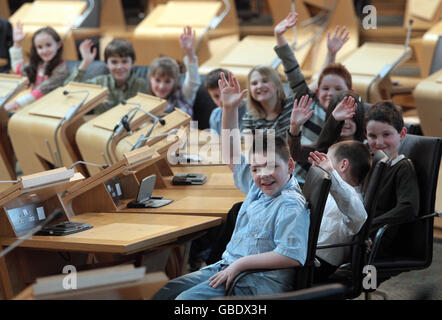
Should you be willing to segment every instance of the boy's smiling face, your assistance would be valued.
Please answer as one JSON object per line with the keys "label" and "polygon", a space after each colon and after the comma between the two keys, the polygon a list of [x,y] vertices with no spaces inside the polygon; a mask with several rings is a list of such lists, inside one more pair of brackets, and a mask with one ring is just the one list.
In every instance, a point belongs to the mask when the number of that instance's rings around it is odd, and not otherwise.
{"label": "boy's smiling face", "polygon": [[367,139],[370,149],[374,152],[381,150],[384,152],[392,159],[396,158],[398,154],[400,142],[405,138],[407,130],[404,126],[399,133],[392,125],[380,121],[370,120],[367,124],[366,128],[367,134]]}
{"label": "boy's smiling face", "polygon": [[294,162],[292,158],[285,162],[278,154],[270,153],[270,156],[262,152],[253,153],[251,159],[251,167],[250,165],[253,181],[267,196],[272,196],[281,191],[284,186],[285,186],[294,170]]}
{"label": "boy's smiling face", "polygon": [[131,57],[110,56],[107,60],[106,64],[109,70],[116,82],[120,85],[124,84],[128,80],[130,76],[133,65],[133,61]]}

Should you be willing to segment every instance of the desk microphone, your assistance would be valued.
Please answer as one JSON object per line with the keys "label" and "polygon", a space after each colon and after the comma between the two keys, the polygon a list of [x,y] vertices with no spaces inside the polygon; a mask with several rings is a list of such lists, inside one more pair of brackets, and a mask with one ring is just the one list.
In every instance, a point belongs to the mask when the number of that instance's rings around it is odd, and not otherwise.
{"label": "desk microphone", "polygon": [[53,220],[56,220],[62,217],[63,217],[63,212],[59,209],[55,209],[43,222],[34,228],[29,231],[31,232],[29,232],[2,251],[0,253],[0,258],[4,257],[7,254],[13,250],[17,247],[23,242],[30,238],[42,229],[50,222]]}
{"label": "desk microphone", "polygon": [[78,105],[74,106],[71,107],[68,111],[64,117],[65,122],[66,121],[69,121],[81,107],[87,99],[89,95],[89,90],[80,90],[72,91],[64,90],[63,93],[63,95],[75,94],[80,93],[86,93],[86,94],[83,98]]}
{"label": "desk microphone", "polygon": [[62,95],[66,95],[80,93],[86,93],[86,94],[79,104],[75,105],[73,105],[59,122],[54,132],[54,137],[53,137],[56,149],[55,161],[55,165],[59,167],[63,166],[60,150],[57,137],[58,132],[64,122],[69,121],[77,112],[81,107],[88,97],[89,95],[89,91],[87,90],[82,90],[72,91],[64,90]]}
{"label": "desk microphone", "polygon": [[0,96],[0,107],[3,107],[4,103],[12,96],[20,85],[20,80],[6,79],[0,79],[0,82],[9,83],[16,83],[16,85],[14,89],[10,92],[4,96]]}
{"label": "desk microphone", "polygon": [[167,136],[170,134],[176,134],[178,130],[175,128],[167,132],[153,136],[147,136],[141,135],[131,149],[131,151],[135,150],[143,146],[145,141],[160,137]]}
{"label": "desk microphone", "polygon": [[73,168],[79,164],[84,164],[93,166],[102,167],[100,168],[105,169],[109,167],[109,164],[103,164],[105,165],[94,163],[83,161],[78,161],[74,163],[68,168],[71,169]]}
{"label": "desk microphone", "polygon": [[129,120],[129,122],[132,120],[136,113],[136,111],[140,111],[151,117],[154,121],[158,122],[162,125],[165,125],[166,123],[167,122],[163,119],[161,119],[157,116],[147,111],[142,108],[140,103],[129,102],[125,100],[121,100],[121,103],[124,105],[128,104],[130,105],[134,105],[137,107],[132,109],[128,112],[128,114],[133,111],[135,110],[135,113],[133,114]]}

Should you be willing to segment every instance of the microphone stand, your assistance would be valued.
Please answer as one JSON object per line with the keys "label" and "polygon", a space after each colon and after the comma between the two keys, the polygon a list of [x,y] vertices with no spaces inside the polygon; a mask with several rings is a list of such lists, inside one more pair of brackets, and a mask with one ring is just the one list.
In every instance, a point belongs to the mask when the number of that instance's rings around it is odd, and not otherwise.
{"label": "microphone stand", "polygon": [[89,91],[87,90],[81,90],[69,92],[70,91],[65,90],[64,92],[63,90],[63,95],[67,95],[71,93],[86,93],[86,94],[79,104],[75,106],[75,105],[70,108],[63,118],[59,121],[55,130],[53,139],[56,147],[56,151],[55,166],[59,167],[63,166],[61,154],[58,142],[57,135],[59,130],[64,122],[70,121],[71,119],[77,112],[82,106],[87,99],[89,95]]}

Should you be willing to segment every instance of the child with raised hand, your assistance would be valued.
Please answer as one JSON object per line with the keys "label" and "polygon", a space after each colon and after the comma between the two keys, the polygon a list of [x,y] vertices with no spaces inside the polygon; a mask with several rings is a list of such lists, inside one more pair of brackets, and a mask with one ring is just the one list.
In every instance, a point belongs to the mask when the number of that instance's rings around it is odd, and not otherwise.
{"label": "child with raised hand", "polygon": [[[110,72],[110,74],[96,76],[83,82],[100,85],[109,89],[109,94],[106,102],[99,105],[94,109],[94,113],[99,114],[103,113],[119,104],[122,100],[126,100],[134,96],[139,92],[147,93],[147,84],[145,80],[137,76],[133,71],[136,57],[134,48],[130,42],[124,39],[116,38],[109,43],[105,49],[104,56],[106,65]],[[87,69],[91,65],[95,59],[97,52],[93,42],[88,38],[80,44],[79,48],[82,59],[81,63],[77,69],[69,77],[65,82],[75,81],[82,82]]]}
{"label": "child with raised hand", "polygon": [[183,31],[180,37],[180,44],[185,55],[183,61],[186,68],[186,73],[183,85],[181,87],[179,76],[180,72],[179,67],[176,61],[168,57],[162,57],[155,60],[149,68],[148,79],[149,88],[148,93],[168,101],[168,105],[165,111],[167,113],[172,112],[175,108],[180,109],[193,117],[193,106],[198,89],[201,84],[198,68],[198,59],[195,53],[194,47],[195,33],[190,26],[186,26]]}
{"label": "child with raised hand", "polygon": [[[303,95],[308,94],[314,99],[311,106],[313,113],[303,127],[303,144],[313,144],[318,138],[325,121],[326,112],[329,102],[334,95],[342,91],[351,89],[351,75],[342,65],[334,64],[329,64],[323,70],[318,81],[319,87],[314,94],[309,88],[291,49],[284,38],[283,34],[297,23],[297,13],[291,14],[275,27],[274,31],[277,44],[275,51],[283,63],[285,72],[288,78],[293,94],[289,99],[285,96],[280,78],[276,71],[267,66],[257,66],[250,71],[248,78],[249,100],[247,113],[243,119],[243,129],[275,129],[277,135],[285,137],[290,125],[290,118],[294,98],[299,98]],[[337,52],[347,40],[348,34],[336,31],[334,36],[329,39],[328,48],[333,51],[327,57],[327,63],[333,60]],[[309,166],[297,165],[295,171],[295,175],[299,182],[303,183]]]}
{"label": "child with raised hand", "polygon": [[[221,96],[220,89],[218,83],[221,78],[221,74],[222,72],[227,79],[229,70],[218,68],[211,71],[206,75],[205,86],[207,91],[214,102],[217,106],[217,108],[213,109],[210,116],[209,123],[211,129],[215,131],[221,136],[222,124],[222,109]],[[247,103],[245,99],[244,102],[238,109],[238,113],[239,129],[242,130],[242,118],[246,111],[246,105]]]}
{"label": "child with raised hand", "polygon": [[[251,164],[246,164],[243,155],[238,164],[232,163],[238,159],[231,153],[222,155],[230,161],[229,166],[233,170],[235,183],[247,196],[240,209],[233,234],[220,261],[197,271],[169,281],[156,295],[155,299],[207,299],[224,296],[236,275],[245,270],[252,269],[277,269],[269,271],[254,273],[240,279],[233,291],[234,295],[258,295],[279,293],[292,290],[292,286],[295,267],[303,265],[306,259],[309,224],[309,214],[304,197],[296,180],[293,176],[294,162],[289,156],[288,147],[283,138],[263,134],[264,140],[255,139],[250,154]],[[228,82],[222,73],[220,83],[223,108],[223,130],[234,130],[238,128],[238,114],[237,109],[246,95],[246,90],[241,91],[237,81],[230,73]],[[234,150],[240,145],[240,136],[232,133]],[[222,143],[230,143],[230,139],[223,134]],[[223,152],[229,150],[231,146],[223,146]]]}
{"label": "child with raised hand", "polygon": [[312,99],[307,95],[301,97],[300,101],[295,100],[291,116],[290,124],[290,128],[287,134],[287,139],[290,149],[291,155],[296,162],[303,163],[307,162],[310,152],[315,151],[326,152],[331,145],[339,141],[350,140],[364,141],[364,108],[357,95],[350,92],[345,92],[334,98],[327,111],[327,119],[325,124],[316,143],[305,145],[301,143],[302,138],[301,129],[304,123],[309,119],[313,112],[311,109]]}
{"label": "child with raised hand", "polygon": [[[412,219],[417,216],[419,208],[419,201],[420,197],[417,176],[412,161],[403,155],[399,155],[399,149],[400,143],[406,136],[407,130],[404,124],[401,108],[390,101],[380,101],[369,108],[366,115],[366,134],[368,145],[373,153],[381,149],[392,160],[390,165],[385,171],[379,184],[380,188],[375,211],[375,215],[370,229],[373,233],[379,228],[386,224],[404,222]],[[395,253],[398,254],[405,248],[395,239],[399,231],[399,227],[391,227],[383,237],[381,245],[378,251],[377,257],[393,256]]]}
{"label": "child with raised hand", "polygon": [[5,105],[5,110],[10,111],[15,111],[33,102],[58,87],[63,85],[63,81],[68,77],[69,73],[68,69],[62,58],[63,45],[60,37],[56,31],[50,27],[41,28],[36,31],[33,36],[29,63],[23,64],[22,42],[25,38],[27,34],[23,33],[23,24],[18,22],[13,29],[13,38],[14,44],[9,50],[12,70],[17,74],[27,77],[32,90],[31,92]]}
{"label": "child with raised hand", "polygon": [[[327,154],[316,151],[309,154],[309,161],[316,167],[320,167],[329,172],[332,180],[330,191],[325,205],[318,238],[318,246],[330,245],[350,242],[355,234],[357,234],[363,225],[367,218],[360,186],[371,167],[371,156],[369,150],[362,142],[351,140],[349,141],[342,141],[332,145],[329,149]],[[319,268],[315,268],[314,282],[318,283],[326,281],[330,275],[334,273],[339,266],[349,261],[349,247],[338,247],[326,249],[317,249],[316,255],[321,264]]]}

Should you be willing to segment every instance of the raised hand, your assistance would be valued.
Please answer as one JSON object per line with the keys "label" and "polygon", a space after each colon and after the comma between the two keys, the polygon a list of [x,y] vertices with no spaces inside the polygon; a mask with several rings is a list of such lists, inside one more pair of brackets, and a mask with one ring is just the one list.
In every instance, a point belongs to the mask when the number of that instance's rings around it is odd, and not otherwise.
{"label": "raised hand", "polygon": [[334,34],[331,38],[330,33],[331,32],[328,32],[327,37],[327,47],[330,54],[336,55],[336,54],[349,39],[349,31],[346,32],[346,27],[344,26],[341,31],[339,25],[337,25]]}
{"label": "raised hand", "polygon": [[298,18],[298,13],[289,13],[287,17],[277,24],[274,29],[274,34],[277,35],[281,35],[285,33],[288,30],[296,25]]}
{"label": "raised hand", "polygon": [[336,106],[337,107],[333,110],[332,115],[336,121],[343,121],[348,119],[352,119],[354,117],[356,109],[357,109],[358,105],[353,97],[349,96],[347,96]]}
{"label": "raised hand", "polygon": [[238,108],[247,94],[247,88],[241,91],[238,80],[234,77],[230,71],[228,74],[228,81],[225,77],[224,73],[220,73],[221,78],[218,82],[219,87],[221,95],[221,100],[223,108]]}
{"label": "raised hand", "polygon": [[188,57],[192,57],[194,53],[194,49],[195,31],[192,32],[192,28],[190,26],[186,26],[183,30],[183,32],[180,36],[180,45],[184,52]]}
{"label": "raised hand", "polygon": [[95,59],[97,52],[97,48],[93,48],[94,44],[92,40],[88,39],[82,41],[79,47],[79,50],[82,58],[82,62],[80,66],[80,69],[85,70]]}
{"label": "raised hand", "polygon": [[307,95],[303,95],[299,101],[299,103],[297,99],[294,102],[290,120],[290,134],[294,136],[298,134],[303,124],[312,116],[313,112],[310,108],[312,103],[312,99]]}
{"label": "raised hand", "polygon": [[7,111],[15,112],[16,111],[20,108],[20,106],[16,101],[12,101],[14,102],[11,102],[5,105],[4,108]]}
{"label": "raised hand", "polygon": [[312,163],[312,165],[316,167],[320,167],[325,170],[328,171],[334,170],[331,162],[327,155],[318,151],[314,151],[316,152],[310,152],[309,156],[308,161]]}
{"label": "raised hand", "polygon": [[22,42],[25,38],[27,34],[23,32],[23,23],[19,22],[17,22],[15,26],[13,28],[13,37],[14,47],[19,48],[21,47]]}

